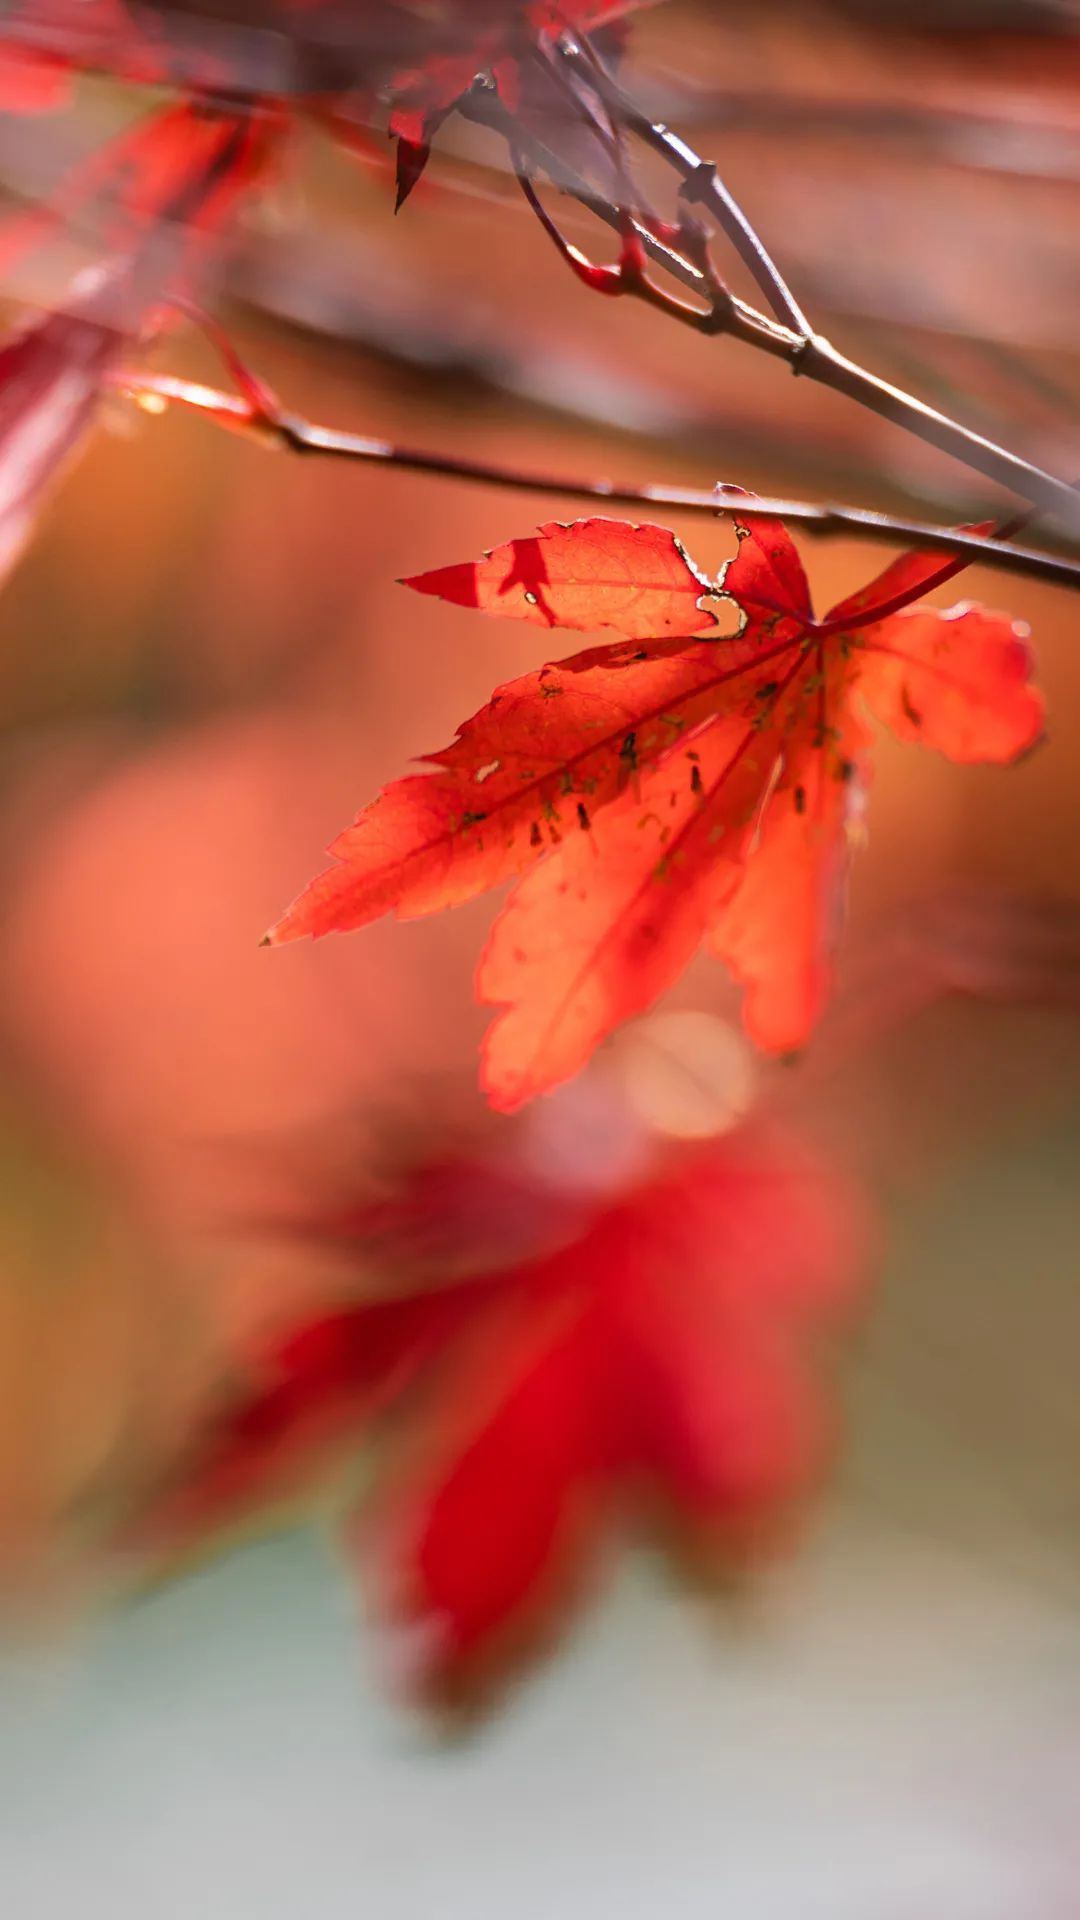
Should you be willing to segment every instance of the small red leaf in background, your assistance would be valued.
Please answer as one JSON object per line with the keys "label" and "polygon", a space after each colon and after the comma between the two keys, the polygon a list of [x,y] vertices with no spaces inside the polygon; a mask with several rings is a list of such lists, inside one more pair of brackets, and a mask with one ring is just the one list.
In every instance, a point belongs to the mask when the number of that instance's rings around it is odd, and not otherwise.
{"label": "small red leaf in background", "polygon": [[12,568],[31,530],[43,493],[78,448],[96,412],[102,384],[126,338],[118,315],[122,304],[123,278],[102,269],[89,269],[71,288],[68,311],[49,314],[0,347],[0,578]]}
{"label": "small red leaf in background", "polygon": [[273,102],[299,114],[313,107],[321,124],[337,127],[348,144],[348,124],[358,110],[370,120],[381,100],[391,103],[391,131],[419,145],[425,123],[433,131],[480,72],[494,72],[511,97],[518,92],[520,67],[535,60],[539,42],[568,30],[595,31],[609,50],[621,34],[625,17],[653,0],[603,0],[577,5],[549,0],[445,0],[435,7],[406,0],[343,7],[330,0],[276,0],[259,8],[234,8],[217,21],[202,0],[6,0],[0,24],[0,106],[29,112],[58,104],[66,69],[101,70],[136,83],[176,88],[196,99]]}
{"label": "small red leaf in background", "polygon": [[[465,0],[442,10],[423,27],[424,16],[410,15],[411,30],[420,52],[427,37],[426,57],[414,66],[399,68],[390,78],[386,89],[393,103],[389,131],[398,138],[398,208],[402,205],[425,167],[432,137],[481,72],[488,72],[503,100],[532,124],[537,118],[527,110],[533,77],[539,65],[535,58],[537,40],[556,37],[568,30],[616,35],[623,17],[653,0],[594,0],[593,4],[569,4],[562,0]],[[567,123],[567,94],[551,92],[551,105],[557,102],[560,126]]]}
{"label": "small red leaf in background", "polygon": [[[137,1529],[144,1546],[176,1548],[314,1474],[343,1447],[381,1432],[379,1416],[395,1410],[394,1436],[354,1536],[390,1625],[408,1630],[412,1686],[426,1698],[465,1699],[559,1629],[567,1605],[597,1572],[616,1519],[627,1510],[654,1521],[715,1571],[769,1541],[828,1458],[835,1423],[816,1357],[821,1334],[842,1327],[860,1298],[868,1247],[866,1210],[856,1188],[792,1137],[757,1125],[691,1149],[653,1141],[637,1174],[588,1202],[532,1176],[548,1218],[529,1255],[465,1279],[427,1268],[422,1289],[362,1300],[289,1330],[255,1361],[253,1392],[219,1420]],[[460,1243],[458,1183],[476,1224],[483,1218],[485,1184],[498,1195],[506,1177],[497,1165],[464,1160],[406,1174],[398,1201],[366,1217],[397,1220],[381,1256],[392,1264],[397,1232],[406,1282],[410,1246],[438,1246],[449,1207],[448,1249]]]}
{"label": "small red leaf in background", "polygon": [[919,741],[962,761],[1013,761],[1041,738],[1044,714],[1023,632],[1008,616],[965,605],[946,611],[909,604],[959,566],[924,553],[905,556],[818,622],[795,545],[782,523],[756,515],[736,527],[739,544],[718,589],[741,609],[743,628],[733,639],[709,633],[713,617],[697,603],[710,584],[665,530],[595,519],[543,528],[538,538],[508,542],[478,563],[440,569],[407,582],[425,593],[544,626],[612,627],[624,637],[507,684],[434,761],[438,770],[394,783],[331,848],[339,864],[314,880],[270,933],[270,942],[358,927],[381,913],[428,914],[529,868],[497,920],[478,970],[478,997],[503,1009],[484,1046],[483,1083],[493,1105],[507,1111],[573,1075],[621,1020],[648,1007],[677,977],[705,937],[746,988],[744,1024],[763,1049],[785,1055],[805,1045],[827,1000],[850,848],[862,829],[871,737],[862,712],[868,706],[903,740]]}
{"label": "small red leaf in background", "polygon": [[[62,308],[44,315],[0,346],[0,576],[15,563],[47,488],[78,449],[94,421],[105,381],[160,301],[187,290],[202,250],[260,167],[266,151],[262,124],[243,117],[201,114],[183,104],[163,110],[121,135],[67,191],[69,203],[97,200],[108,260],[77,277]],[[9,252],[26,250],[42,237],[43,225],[33,217],[11,225]]]}

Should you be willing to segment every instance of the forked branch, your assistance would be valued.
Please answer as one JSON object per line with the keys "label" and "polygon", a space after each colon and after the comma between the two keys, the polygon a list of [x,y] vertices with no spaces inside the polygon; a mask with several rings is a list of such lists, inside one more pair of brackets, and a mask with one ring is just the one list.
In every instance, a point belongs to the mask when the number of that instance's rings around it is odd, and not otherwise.
{"label": "forked branch", "polygon": [[[728,334],[787,362],[793,373],[838,391],[1027,501],[1070,534],[1080,533],[1080,490],[869,371],[840,352],[812,326],[757,231],[716,170],[683,139],[642,113],[587,43],[566,34],[545,48],[553,80],[595,126],[586,96],[598,96],[620,138],[637,138],[665,160],[679,181],[679,219],[672,230],[658,234],[641,208],[608,199],[505,107],[492,87],[478,83],[459,105],[464,117],[501,134],[534,212],[577,275],[601,290],[634,293],[704,332]],[[537,197],[535,182],[544,174],[619,234],[623,250],[617,268],[597,269],[565,237]],[[701,214],[733,243],[773,311],[768,315],[728,290],[702,238]],[[695,308],[664,294],[635,264],[645,255],[701,298]],[[627,255],[628,237],[637,251]]]}

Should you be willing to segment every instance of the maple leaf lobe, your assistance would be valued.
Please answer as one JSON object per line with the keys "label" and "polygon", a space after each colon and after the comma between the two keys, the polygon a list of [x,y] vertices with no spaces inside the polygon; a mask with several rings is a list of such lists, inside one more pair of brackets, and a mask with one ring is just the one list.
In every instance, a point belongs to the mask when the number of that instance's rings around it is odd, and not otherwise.
{"label": "maple leaf lobe", "polygon": [[551,522],[542,526],[536,536],[506,543],[486,554],[480,562],[449,566],[405,579],[402,584],[453,603],[548,628],[557,626],[582,632],[612,627],[629,640],[698,635],[717,625],[716,615],[699,603],[716,589],[692,564],[672,532],[647,523],[636,525],[598,517],[570,523]]}

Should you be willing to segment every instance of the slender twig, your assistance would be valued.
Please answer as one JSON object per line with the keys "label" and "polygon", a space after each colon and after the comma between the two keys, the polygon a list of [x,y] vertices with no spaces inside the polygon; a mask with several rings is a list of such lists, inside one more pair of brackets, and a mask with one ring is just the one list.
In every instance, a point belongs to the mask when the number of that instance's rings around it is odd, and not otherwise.
{"label": "slender twig", "polygon": [[[721,330],[787,361],[793,372],[840,392],[1028,501],[1070,531],[1080,530],[1080,493],[1073,486],[863,368],[814,331],[754,228],[713,167],[680,137],[648,119],[589,50],[567,34],[551,53],[598,95],[623,127],[665,158],[697,209],[705,212],[732,239],[774,308],[786,316],[783,324],[733,296]],[[499,131],[518,156],[526,155],[530,174],[544,173],[618,232],[625,232],[628,210],[611,204],[508,114],[490,88],[475,88],[461,105],[466,117]],[[663,245],[638,220],[633,224],[645,252],[709,300],[707,277],[679,245]]]}
{"label": "slender twig", "polygon": [[[709,166],[703,181],[700,164],[686,179],[680,197],[689,204],[700,200],[717,216],[724,230],[765,294],[778,320],[805,339],[812,331],[804,313],[752,225],[713,167]],[[655,131],[664,135],[674,148],[677,137],[659,128]],[[677,145],[685,154],[688,160],[693,158],[691,150],[678,140]]]}
{"label": "slender twig", "polygon": [[667,160],[674,160],[683,180],[679,198],[687,207],[699,203],[712,214],[743,260],[780,323],[804,339],[814,330],[759,234],[720,177],[714,164],[701,161],[691,148],[666,126],[655,124],[630,102],[586,41],[576,42],[566,35],[561,48],[567,67],[580,72],[584,66],[602,101],[619,115],[616,123],[634,133]]}
{"label": "slender twig", "polygon": [[627,215],[619,261],[612,265],[599,265],[592,262],[566,238],[542,202],[527,167],[517,159],[517,175],[523,194],[533,213],[563,259],[589,287],[612,295],[630,292],[663,312],[698,331],[712,333],[725,330],[729,319],[730,299],[727,289],[718,283],[709,285],[710,301],[708,308],[692,305],[650,280],[645,269],[645,257],[640,232],[635,222]]}
{"label": "slender twig", "polygon": [[846,505],[774,498],[753,499],[725,497],[722,491],[650,484],[643,485],[521,469],[398,444],[320,425],[279,406],[262,383],[245,372],[243,393],[234,394],[172,376],[133,369],[119,369],[108,383],[152,412],[174,402],[231,429],[296,453],[385,465],[515,491],[603,502],[609,505],[665,507],[674,511],[715,515],[736,504],[741,518],[777,517],[802,525],[810,535],[855,537],[891,544],[911,544],[977,563],[1080,590],[1080,559],[1007,544],[1000,539]]}
{"label": "slender twig", "polygon": [[[458,116],[504,139],[511,156],[526,161],[530,176],[544,175],[621,238],[627,226],[626,212],[604,197],[542,140],[523,130],[492,88],[478,83],[458,102]],[[761,312],[735,294],[731,294],[724,332],[787,361],[798,347],[800,336]],[[631,210],[631,225],[646,255],[685,287],[709,300],[709,278],[689,253],[656,236]]]}

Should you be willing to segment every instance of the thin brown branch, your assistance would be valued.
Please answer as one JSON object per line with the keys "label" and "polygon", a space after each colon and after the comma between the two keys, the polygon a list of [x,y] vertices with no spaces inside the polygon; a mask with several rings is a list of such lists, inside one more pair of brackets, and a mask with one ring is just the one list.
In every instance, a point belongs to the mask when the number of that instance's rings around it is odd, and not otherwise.
{"label": "thin brown branch", "polygon": [[[772,304],[787,317],[783,324],[733,296],[723,331],[786,360],[794,373],[822,384],[850,398],[1026,500],[1071,533],[1080,530],[1080,494],[1075,487],[858,365],[815,332],[754,228],[713,167],[667,127],[654,124],[636,106],[592,53],[568,34],[552,53],[597,94],[624,128],[666,158],[696,209],[705,212],[732,240]],[[517,153],[526,155],[531,173],[543,172],[617,231],[624,232],[628,209],[613,206],[517,123],[489,89],[478,88],[461,104],[466,117],[499,131]],[[687,249],[659,244],[637,221],[634,225],[645,251],[708,301],[708,280]]]}
{"label": "thin brown branch", "polygon": [[617,124],[631,132],[668,161],[674,161],[682,177],[680,200],[688,208],[698,203],[707,208],[736,249],[781,324],[800,337],[808,339],[813,330],[798,301],[755,228],[720,177],[714,164],[701,161],[691,148],[666,126],[656,124],[633,105],[586,41],[578,43],[566,36],[561,47],[566,67],[576,71],[586,70],[603,102],[617,114]]}
{"label": "thin brown branch", "polygon": [[[647,506],[717,516],[736,502],[719,490],[628,483],[520,469],[402,445],[317,424],[278,405],[263,383],[244,371],[244,391],[238,395],[168,375],[123,368],[113,375],[109,384],[151,412],[161,412],[174,403],[258,441],[298,453],[382,465],[509,490],[630,507]],[[944,555],[1080,590],[1080,558],[1011,545],[997,538],[846,505],[773,498],[752,500],[737,496],[739,517],[777,517],[799,525],[812,535],[826,537],[845,535],[893,545],[913,545],[941,551]]]}

